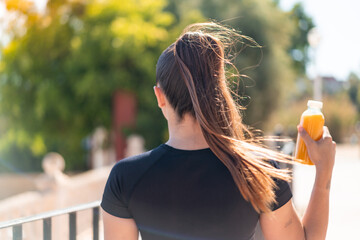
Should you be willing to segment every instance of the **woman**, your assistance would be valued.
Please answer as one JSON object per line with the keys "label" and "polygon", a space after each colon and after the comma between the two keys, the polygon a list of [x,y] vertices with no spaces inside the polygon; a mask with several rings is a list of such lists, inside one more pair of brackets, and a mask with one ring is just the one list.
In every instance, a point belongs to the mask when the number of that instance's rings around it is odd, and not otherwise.
{"label": "woman", "polygon": [[287,173],[277,168],[275,161],[287,161],[286,156],[261,147],[242,123],[240,114],[227,86],[225,66],[228,62],[223,55],[232,31],[213,23],[190,25],[179,38],[162,53],[157,64],[157,85],[154,89],[158,104],[168,122],[169,141],[146,153],[125,159],[116,164],[112,170],[105,188],[102,202],[105,240],[116,239],[136,240],[140,231],[143,240],[182,239],[253,239],[256,224],[259,220],[265,238],[269,240],[316,239],[325,239],[328,221],[330,180],[334,163],[335,145],[326,127],[322,139],[316,142],[312,140],[303,128],[299,127],[299,133],[307,145],[310,157],[316,167],[316,177],[311,198],[304,217],[300,220],[291,202],[292,195],[286,180],[290,179]]}

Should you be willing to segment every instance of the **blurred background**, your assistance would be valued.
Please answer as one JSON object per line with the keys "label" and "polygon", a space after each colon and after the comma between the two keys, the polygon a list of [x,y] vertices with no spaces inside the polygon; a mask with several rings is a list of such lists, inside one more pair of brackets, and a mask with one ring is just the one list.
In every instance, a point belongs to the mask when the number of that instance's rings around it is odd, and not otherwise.
{"label": "blurred background", "polygon": [[[152,87],[155,83],[155,68],[158,57],[165,48],[175,40],[185,26],[192,23],[213,20],[232,27],[257,41],[263,48],[246,47],[236,59],[235,64],[241,73],[249,77],[242,78],[239,90],[241,104],[248,108],[243,113],[245,122],[252,127],[261,130],[267,135],[274,135],[296,140],[296,127],[309,99],[323,100],[325,122],[338,146],[337,161],[334,173],[329,231],[329,239],[344,239],[344,232],[350,235],[345,239],[355,239],[355,229],[360,223],[355,216],[360,216],[360,207],[354,203],[360,200],[359,184],[360,156],[359,144],[360,128],[359,115],[360,105],[360,33],[358,29],[360,4],[351,0],[316,1],[301,0],[59,0],[0,0],[0,203],[1,221],[99,199],[110,168],[119,159],[153,148],[166,141],[168,136],[166,123],[155,101]],[[306,206],[311,189],[314,172],[312,167],[295,166],[293,187],[296,205],[301,214]],[[276,147],[291,155],[294,143],[288,142]],[[49,203],[33,208],[26,207],[35,203]],[[11,205],[16,200],[22,204]]]}

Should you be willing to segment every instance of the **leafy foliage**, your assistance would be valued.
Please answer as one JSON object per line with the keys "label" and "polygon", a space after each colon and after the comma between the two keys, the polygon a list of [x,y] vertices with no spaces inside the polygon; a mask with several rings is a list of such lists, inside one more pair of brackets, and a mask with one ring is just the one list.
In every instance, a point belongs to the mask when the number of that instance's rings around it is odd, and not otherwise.
{"label": "leafy foliage", "polygon": [[351,73],[348,78],[347,80],[349,85],[348,88],[348,94],[351,101],[356,107],[358,113],[360,113],[360,79],[355,73]]}
{"label": "leafy foliage", "polygon": [[[134,94],[137,100],[137,121],[135,129],[125,129],[144,136],[148,150],[164,141],[167,135],[166,124],[154,100],[152,87],[155,81],[155,67],[157,59],[163,49],[173,42],[184,27],[190,23],[204,21],[202,16],[219,21],[231,26],[258,41],[262,48],[247,48],[237,57],[236,65],[242,74],[249,76],[244,78],[239,92],[243,97],[241,103],[248,106],[245,116],[248,123],[261,129],[282,99],[294,89],[295,72],[288,51],[294,45],[292,36],[295,28],[289,14],[282,11],[272,1],[254,0],[186,0],[182,1],[176,0],[131,0],[122,1],[112,0],[49,0],[45,14],[37,13],[30,1],[6,0],[7,8],[25,22],[21,27],[14,23],[13,31],[8,34],[12,37],[11,43],[2,49],[0,63],[0,159],[8,159],[14,169],[35,170],[40,169],[40,159],[46,152],[55,151],[63,155],[67,164],[67,168],[73,170],[84,169],[86,165],[86,153],[82,144],[96,126],[103,126],[110,130],[112,122],[112,98],[115,91],[120,89]],[[305,46],[304,40],[299,38],[300,46]]]}
{"label": "leafy foliage", "polygon": [[310,30],[315,27],[312,18],[307,15],[302,4],[300,3],[296,3],[290,12],[290,18],[294,21],[297,31],[295,31],[292,37],[292,43],[289,50],[291,56],[294,61],[293,62],[294,66],[296,70],[299,75],[305,75],[306,66],[309,61],[308,49],[309,47],[307,39]]}
{"label": "leafy foliage", "polygon": [[[81,143],[99,124],[110,129],[112,112],[112,93],[118,89],[134,93],[138,103],[138,132],[147,138],[148,147],[152,147],[161,142],[165,124],[155,104],[152,91],[155,80],[155,64],[164,44],[168,44],[171,36],[171,31],[175,31],[174,17],[171,13],[163,11],[166,3],[162,1],[142,1],[132,0],[119,2],[115,0],[101,1],[57,1],[53,0],[48,2],[46,14],[30,18],[29,12],[10,4],[9,9],[17,12],[21,16],[26,16],[25,34],[14,37],[11,43],[3,50],[1,62],[0,105],[1,120],[8,125],[1,128],[0,150],[3,158],[15,159],[12,149],[17,149],[16,159],[28,159],[31,155],[34,163],[39,163],[38,158],[49,151],[57,151],[64,155],[69,169],[80,169],[85,167],[84,151],[81,147]],[[15,165],[22,166],[20,161]]]}

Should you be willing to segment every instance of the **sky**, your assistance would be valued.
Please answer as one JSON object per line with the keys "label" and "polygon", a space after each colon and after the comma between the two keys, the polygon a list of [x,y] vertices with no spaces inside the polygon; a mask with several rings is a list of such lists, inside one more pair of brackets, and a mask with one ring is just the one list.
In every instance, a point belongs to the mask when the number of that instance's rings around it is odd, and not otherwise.
{"label": "sky", "polygon": [[[313,18],[315,24],[321,39],[316,49],[315,59],[308,67],[308,74],[311,78],[317,75],[326,76],[333,76],[340,80],[346,80],[351,71],[360,75],[360,0],[280,0],[280,6],[285,10],[290,10],[295,3],[302,2],[306,13]],[[46,0],[34,0],[40,9],[45,6]],[[0,16],[4,14],[5,9],[0,5]],[[3,27],[0,22],[0,35]]]}
{"label": "sky", "polygon": [[333,76],[340,80],[345,80],[352,71],[360,75],[360,0],[280,0],[280,6],[285,10],[290,10],[293,5],[298,2],[302,2],[306,13],[313,18],[315,24],[321,39],[316,51],[315,64],[311,64],[308,70],[309,75]]}

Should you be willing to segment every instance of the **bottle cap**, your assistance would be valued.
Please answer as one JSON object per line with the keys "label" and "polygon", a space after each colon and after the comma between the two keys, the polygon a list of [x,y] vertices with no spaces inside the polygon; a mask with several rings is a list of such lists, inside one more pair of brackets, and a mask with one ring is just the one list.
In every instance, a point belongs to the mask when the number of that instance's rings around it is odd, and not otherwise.
{"label": "bottle cap", "polygon": [[322,109],[323,105],[324,104],[320,101],[310,100],[308,100],[307,105],[308,107]]}

